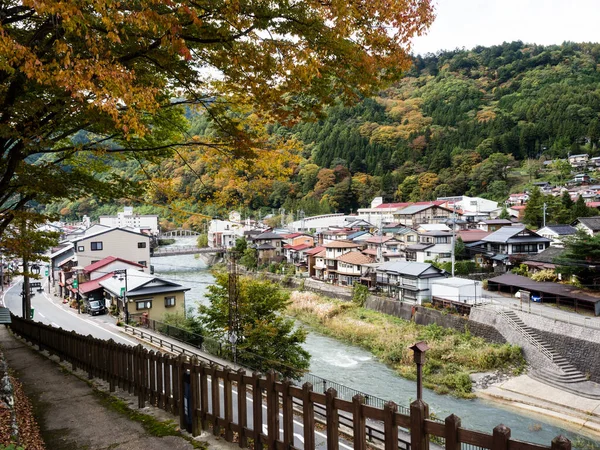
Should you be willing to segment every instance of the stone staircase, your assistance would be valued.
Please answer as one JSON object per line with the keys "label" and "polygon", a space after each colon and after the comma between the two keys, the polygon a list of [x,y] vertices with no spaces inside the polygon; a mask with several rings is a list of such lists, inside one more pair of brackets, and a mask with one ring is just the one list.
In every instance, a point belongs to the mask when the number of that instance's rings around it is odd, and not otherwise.
{"label": "stone staircase", "polygon": [[596,399],[600,399],[600,393],[594,388],[590,387],[597,383],[591,383],[584,374],[577,369],[565,358],[554,350],[552,346],[542,338],[536,330],[528,326],[523,322],[515,311],[507,310],[503,310],[500,314],[509,324],[512,328],[518,331],[528,343],[535,347],[541,353],[551,362],[555,368],[550,368],[544,367],[532,370],[530,374],[531,377],[545,383],[576,394],[587,398]]}

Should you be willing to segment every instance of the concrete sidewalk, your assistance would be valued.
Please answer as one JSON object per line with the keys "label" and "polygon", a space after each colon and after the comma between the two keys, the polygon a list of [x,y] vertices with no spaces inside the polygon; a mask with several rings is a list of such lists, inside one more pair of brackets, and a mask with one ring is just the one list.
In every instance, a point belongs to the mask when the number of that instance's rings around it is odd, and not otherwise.
{"label": "concrete sidewalk", "polygon": [[491,399],[541,414],[563,421],[570,422],[574,428],[583,433],[591,433],[600,437],[600,400],[593,400],[576,395],[540,382],[525,374],[491,386],[486,389],[477,390],[477,396]]}
{"label": "concrete sidewalk", "polygon": [[[0,347],[7,363],[13,374],[22,384],[24,391],[34,406],[34,413],[47,449],[73,450],[77,449],[96,450],[114,449],[119,450],[191,450],[195,448],[225,449],[230,450],[239,447],[206,433],[194,439],[187,432],[178,432],[171,436],[158,437],[145,429],[141,421],[131,419],[128,414],[117,411],[107,399],[107,395],[120,399],[134,412],[149,416],[164,424],[178,424],[178,418],[155,407],[137,408],[137,398],[117,389],[116,393],[108,394],[108,384],[98,380],[87,380],[87,374],[81,371],[72,374],[70,364],[60,363],[56,357],[49,357],[12,335],[6,327],[0,327]],[[167,429],[166,425],[159,428]]]}

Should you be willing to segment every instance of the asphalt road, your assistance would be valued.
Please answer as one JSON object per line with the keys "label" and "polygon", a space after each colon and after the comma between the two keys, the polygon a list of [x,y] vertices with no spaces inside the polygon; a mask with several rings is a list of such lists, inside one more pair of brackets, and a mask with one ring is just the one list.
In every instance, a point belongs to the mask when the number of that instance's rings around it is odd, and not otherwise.
{"label": "asphalt road", "polygon": [[[34,320],[40,322],[84,335],[91,335],[97,338],[107,340],[113,339],[115,342],[130,345],[136,345],[140,344],[135,339],[125,336],[115,324],[113,319],[109,315],[93,316],[86,314],[79,314],[77,310],[70,308],[59,300],[47,293],[47,284],[43,284],[45,290],[41,293],[36,291],[31,299],[31,304],[34,311]],[[21,300],[22,282],[18,282],[4,291],[3,300],[5,306],[10,309],[12,313],[18,316],[22,317],[22,305]]]}

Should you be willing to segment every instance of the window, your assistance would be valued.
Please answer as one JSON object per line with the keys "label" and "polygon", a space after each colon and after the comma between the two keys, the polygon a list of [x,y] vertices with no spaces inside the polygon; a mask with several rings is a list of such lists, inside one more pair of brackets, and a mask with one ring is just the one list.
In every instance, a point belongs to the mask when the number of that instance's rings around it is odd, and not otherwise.
{"label": "window", "polygon": [[152,301],[150,300],[142,300],[140,301],[136,301],[136,310],[150,309],[152,306]]}
{"label": "window", "polygon": [[143,265],[141,266],[146,267],[147,263],[146,265],[146,261],[138,261],[138,264]]}
{"label": "window", "polygon": [[138,242],[137,246],[139,247],[137,248],[146,248],[146,242]]}
{"label": "window", "polygon": [[438,256],[441,258],[449,258],[451,257],[451,253],[440,253]]}
{"label": "window", "polygon": [[175,306],[176,302],[176,300],[175,296],[168,296],[170,297],[165,297],[165,307],[171,307]]}
{"label": "window", "polygon": [[77,249],[78,252],[83,252],[85,250],[84,246],[78,246]]}
{"label": "window", "polygon": [[96,251],[103,250],[103,244],[100,240],[99,242],[91,242],[91,249],[92,251]]}

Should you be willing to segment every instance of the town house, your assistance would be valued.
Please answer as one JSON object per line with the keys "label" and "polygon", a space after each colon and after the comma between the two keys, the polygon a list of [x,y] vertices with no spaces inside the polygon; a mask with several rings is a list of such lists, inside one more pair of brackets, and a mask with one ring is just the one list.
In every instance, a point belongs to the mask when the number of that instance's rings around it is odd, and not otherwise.
{"label": "town house", "polygon": [[338,284],[346,286],[351,286],[356,283],[360,283],[360,279],[367,271],[365,264],[370,264],[374,262],[372,258],[357,251],[350,251],[337,258],[337,264]]}
{"label": "town house", "polygon": [[376,270],[377,284],[386,294],[395,298],[401,301],[408,301],[420,304],[425,300],[431,299],[431,288],[430,284],[431,280],[447,276],[446,272],[428,263],[394,261],[381,264]]}

